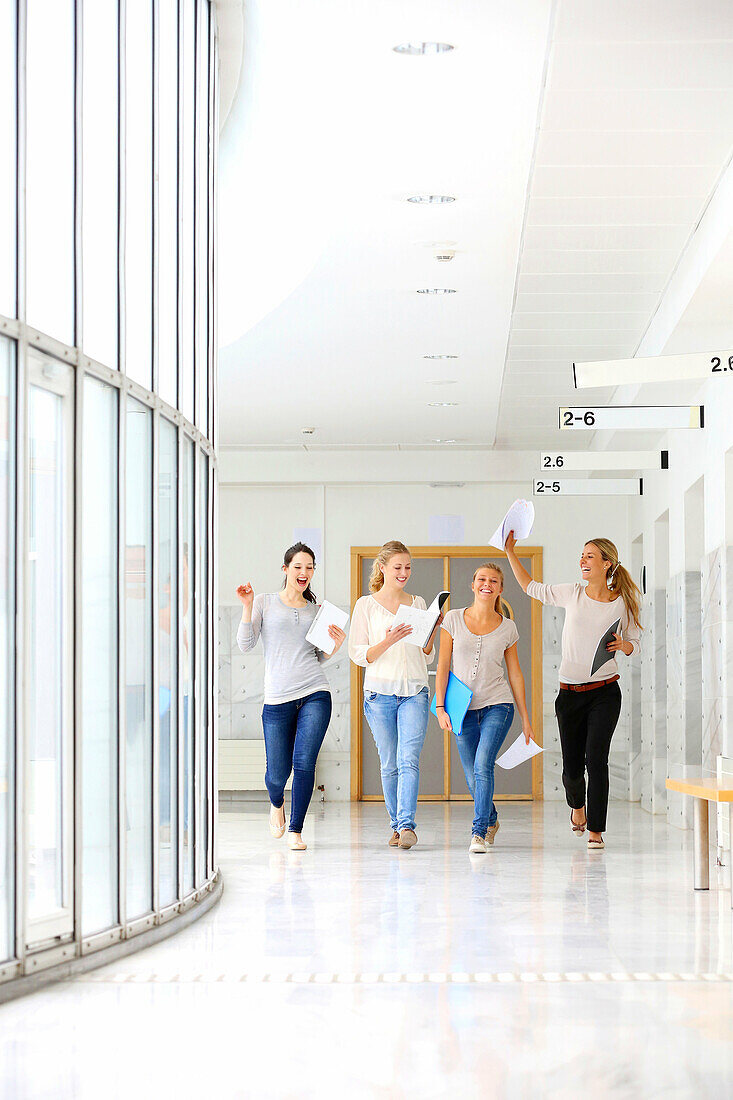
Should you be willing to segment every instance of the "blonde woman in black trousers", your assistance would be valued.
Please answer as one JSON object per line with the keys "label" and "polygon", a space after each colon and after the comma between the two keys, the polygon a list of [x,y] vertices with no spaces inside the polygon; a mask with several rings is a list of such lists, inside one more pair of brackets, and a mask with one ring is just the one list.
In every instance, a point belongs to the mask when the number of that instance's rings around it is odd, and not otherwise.
{"label": "blonde woman in black trousers", "polygon": [[[563,763],[563,779],[573,832],[580,836],[588,828],[590,849],[603,849],[609,791],[608,754],[621,709],[621,695],[616,653],[628,655],[639,651],[640,632],[639,605],[640,592],[628,572],[619,562],[617,549],[609,539],[595,539],[584,544],[580,560],[581,582],[548,586],[532,580],[515,553],[516,540],[511,533],[504,548],[516,579],[527,594],[543,603],[565,608],[559,690],[555,705],[559,728]],[[621,620],[618,631],[607,646],[608,660],[592,671],[597,644],[617,620]]]}

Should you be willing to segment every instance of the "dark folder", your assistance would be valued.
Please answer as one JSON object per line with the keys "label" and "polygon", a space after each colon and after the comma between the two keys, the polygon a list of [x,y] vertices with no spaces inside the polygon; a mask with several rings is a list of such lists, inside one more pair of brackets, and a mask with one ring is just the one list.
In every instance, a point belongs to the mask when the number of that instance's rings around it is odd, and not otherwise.
{"label": "dark folder", "polygon": [[607,647],[610,642],[614,640],[614,636],[619,632],[620,624],[620,617],[612,624],[599,641],[593,660],[591,671],[591,677],[595,674],[597,670],[609,661],[615,658],[615,653],[607,651]]}

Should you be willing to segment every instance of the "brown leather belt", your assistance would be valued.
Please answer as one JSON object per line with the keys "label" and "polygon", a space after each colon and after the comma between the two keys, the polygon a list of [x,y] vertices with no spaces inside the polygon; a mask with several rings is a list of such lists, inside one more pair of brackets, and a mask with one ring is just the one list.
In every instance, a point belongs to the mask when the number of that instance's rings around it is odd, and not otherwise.
{"label": "brown leather belt", "polygon": [[559,686],[561,690],[566,690],[576,692],[584,692],[594,690],[618,681],[620,677],[618,674],[610,678],[600,681],[581,684],[566,684],[561,682]]}

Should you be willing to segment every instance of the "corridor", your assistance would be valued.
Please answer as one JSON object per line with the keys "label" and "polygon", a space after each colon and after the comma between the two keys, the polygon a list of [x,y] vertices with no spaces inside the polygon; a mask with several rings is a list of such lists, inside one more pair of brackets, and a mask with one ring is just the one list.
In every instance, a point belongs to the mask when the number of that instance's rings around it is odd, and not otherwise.
{"label": "corridor", "polygon": [[418,846],[410,852],[387,849],[383,807],[363,804],[318,806],[311,818],[308,852],[292,853],[267,835],[265,806],[255,803],[221,817],[221,861],[226,889],[221,904],[194,925],[162,944],[4,1007],[0,1042],[2,1095],[23,1100],[68,1096],[95,1098],[211,1095],[225,1098],[337,1096],[402,1097],[567,1096],[567,1080],[592,1088],[594,1097],[675,1097],[725,1094],[733,1071],[733,940],[727,868],[712,873],[709,893],[692,892],[691,836],[634,805],[611,803],[606,853],[593,853],[571,835],[564,805],[504,803],[495,848],[484,856],[467,852],[469,805],[420,805]]}

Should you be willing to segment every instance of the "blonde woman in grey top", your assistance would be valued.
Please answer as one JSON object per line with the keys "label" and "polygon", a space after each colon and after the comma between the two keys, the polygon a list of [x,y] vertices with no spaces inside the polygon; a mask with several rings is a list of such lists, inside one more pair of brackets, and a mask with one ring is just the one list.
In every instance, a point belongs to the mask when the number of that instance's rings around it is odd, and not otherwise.
{"label": "blonde woman in grey top", "polygon": [[517,647],[519,635],[515,623],[502,615],[503,571],[494,563],[485,563],[475,571],[472,584],[474,599],[472,606],[449,611],[442,625],[440,652],[436,681],[436,709],[441,728],[449,733],[452,729],[451,720],[444,706],[446,689],[450,671],[470,689],[474,694],[457,743],[468,786],[476,804],[469,852],[486,853],[488,844],[492,846],[499,828],[498,815],[493,801],[495,760],[513,721],[515,705],[521,718],[527,744],[533,733],[526,704],[524,679],[520,668]]}
{"label": "blonde woman in grey top", "polygon": [[[292,850],[301,851],[306,849],[301,833],[314,788],[316,760],[331,717],[332,697],[320,663],[326,656],[305,638],[317,613],[316,599],[310,587],[315,568],[315,552],[303,543],[296,543],[285,552],[283,566],[285,584],[280,592],[255,596],[251,583],[240,585],[236,591],[243,608],[236,641],[242,653],[253,649],[261,636],[265,654],[265,698],[262,717],[266,754],[265,780],[271,803],[269,825],[272,837],[281,838],[285,831],[284,790],[291,773],[293,777],[288,843]],[[334,654],[345,640],[345,632],[332,624],[328,632],[335,645]]]}

